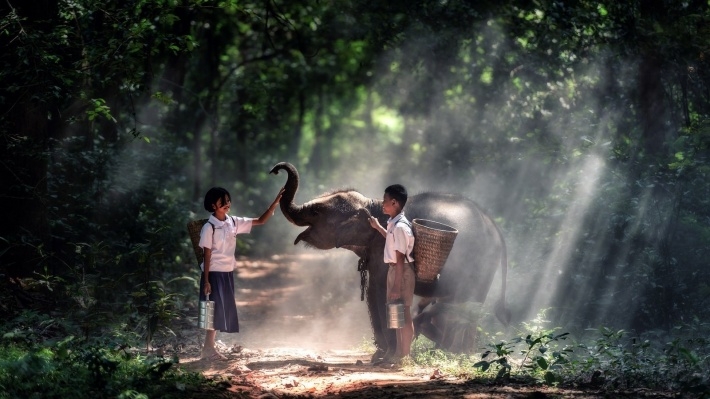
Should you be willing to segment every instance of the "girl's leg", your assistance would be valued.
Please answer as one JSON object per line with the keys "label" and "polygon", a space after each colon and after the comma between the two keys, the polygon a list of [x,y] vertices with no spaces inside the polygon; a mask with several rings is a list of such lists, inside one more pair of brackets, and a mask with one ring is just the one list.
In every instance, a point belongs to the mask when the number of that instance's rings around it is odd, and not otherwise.
{"label": "girl's leg", "polygon": [[223,360],[227,358],[218,352],[215,347],[216,330],[206,330],[205,341],[202,351],[202,358],[207,358],[213,360]]}

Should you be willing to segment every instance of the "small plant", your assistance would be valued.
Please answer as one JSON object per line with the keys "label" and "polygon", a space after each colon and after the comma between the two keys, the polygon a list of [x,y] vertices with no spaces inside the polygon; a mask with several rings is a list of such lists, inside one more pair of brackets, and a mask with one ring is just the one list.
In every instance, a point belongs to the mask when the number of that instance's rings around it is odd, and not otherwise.
{"label": "small plant", "polygon": [[[481,360],[474,365],[483,372],[496,371],[496,380],[509,379],[513,370],[523,376],[529,376],[550,385],[556,385],[562,382],[562,367],[569,362],[569,356],[573,350],[568,346],[560,347],[559,342],[568,339],[569,333],[556,333],[560,328],[546,328],[545,325],[550,323],[545,316],[548,309],[543,309],[537,315],[535,319],[522,323],[522,329],[527,333],[523,336],[514,338],[510,340],[488,345],[489,349],[482,354]],[[525,345],[519,352],[523,357],[517,361],[514,357],[520,345]],[[513,364],[517,364],[515,371]]]}
{"label": "small plant", "polygon": [[492,368],[497,371],[495,379],[499,380],[510,378],[514,362],[512,358],[517,347],[523,342],[526,346],[520,353],[524,356],[518,363],[517,371],[527,370],[529,375],[536,377],[542,376],[545,383],[555,385],[562,382],[562,378],[559,372],[564,364],[568,363],[568,356],[573,350],[567,346],[559,350],[550,350],[551,344],[566,339],[569,333],[556,334],[544,332],[538,336],[529,335],[515,338],[509,342],[503,341],[499,343],[489,345],[492,349],[484,352],[481,356],[482,360],[473,365],[485,373]]}
{"label": "small plant", "polygon": [[374,342],[372,338],[364,336],[363,336],[362,340],[359,345],[355,348],[356,350],[368,353],[373,353],[376,351],[376,347]]}
{"label": "small plant", "polygon": [[562,382],[560,371],[563,365],[568,363],[568,355],[573,351],[570,347],[565,347],[560,350],[549,351],[551,343],[567,339],[568,333],[557,334],[549,333],[545,333],[535,338],[530,335],[525,337],[524,342],[528,345],[527,349],[523,351],[524,357],[520,367],[524,367],[529,369],[536,374],[541,372],[546,383],[552,385],[558,384]]}
{"label": "small plant", "polygon": [[[483,372],[487,372],[493,365],[493,370],[497,372],[495,378],[498,380],[510,378],[512,367],[509,358],[514,352],[515,345],[504,341],[499,343],[488,345],[494,350],[486,350],[481,356],[482,360],[474,364],[474,367],[478,368]],[[495,354],[490,358],[488,357],[492,354]]]}
{"label": "small plant", "polygon": [[450,353],[440,349],[435,348],[434,342],[423,336],[419,336],[414,342],[411,349],[411,362],[405,362],[404,367],[413,367],[416,365],[436,368],[445,374],[452,375],[463,378],[470,378],[480,373],[475,369],[474,364],[477,359],[473,356],[468,354],[460,354]]}

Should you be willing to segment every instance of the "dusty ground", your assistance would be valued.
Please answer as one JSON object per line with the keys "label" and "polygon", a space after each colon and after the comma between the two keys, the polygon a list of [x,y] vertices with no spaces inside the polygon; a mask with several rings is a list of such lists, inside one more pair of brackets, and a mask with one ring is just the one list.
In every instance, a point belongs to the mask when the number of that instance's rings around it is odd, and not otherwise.
{"label": "dusty ground", "polygon": [[662,398],[677,397],[669,393],[641,391],[625,392],[601,392],[594,390],[561,389],[510,384],[496,385],[461,379],[432,368],[423,368],[412,365],[404,367],[380,367],[369,364],[371,346],[367,345],[371,335],[365,302],[360,302],[359,275],[356,271],[356,258],[347,254],[313,252],[309,254],[278,257],[265,260],[241,260],[238,265],[237,296],[241,332],[237,334],[218,334],[219,350],[228,357],[226,361],[207,361],[199,359],[199,347],[204,333],[197,329],[185,332],[189,340],[180,350],[180,367],[201,372],[206,375],[225,382],[228,392],[225,397],[248,398],[427,398],[607,398],[625,397]]}

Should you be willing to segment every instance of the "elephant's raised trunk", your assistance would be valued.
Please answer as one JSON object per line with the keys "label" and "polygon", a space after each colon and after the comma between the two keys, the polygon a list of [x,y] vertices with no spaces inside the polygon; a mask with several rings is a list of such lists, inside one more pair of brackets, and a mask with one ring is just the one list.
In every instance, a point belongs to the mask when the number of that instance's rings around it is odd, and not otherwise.
{"label": "elephant's raised trunk", "polygon": [[298,226],[306,226],[307,224],[301,215],[302,207],[294,203],[294,199],[299,185],[299,175],[296,169],[292,164],[285,162],[280,162],[271,169],[270,173],[274,174],[278,174],[279,170],[286,170],[288,177],[285,186],[285,190],[280,200],[280,208],[285,217],[292,223]]}

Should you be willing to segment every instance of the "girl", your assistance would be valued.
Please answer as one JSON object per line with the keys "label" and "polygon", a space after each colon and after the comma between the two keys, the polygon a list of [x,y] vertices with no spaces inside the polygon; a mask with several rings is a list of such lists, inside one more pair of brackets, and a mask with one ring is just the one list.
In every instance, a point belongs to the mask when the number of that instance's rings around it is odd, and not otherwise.
{"label": "girl", "polygon": [[217,360],[223,360],[227,358],[218,352],[215,347],[216,331],[232,333],[239,332],[239,328],[234,288],[234,270],[236,265],[235,252],[237,235],[250,233],[252,226],[265,224],[273,214],[284,191],[283,187],[265,213],[258,218],[228,216],[231,204],[231,196],[226,189],[219,187],[213,187],[205,194],[204,205],[205,210],[212,213],[201,230],[199,246],[204,249],[204,261],[200,266],[203,271],[200,282],[200,301],[206,300],[208,294],[211,301],[215,301],[214,330],[207,330],[202,355],[202,359]]}

